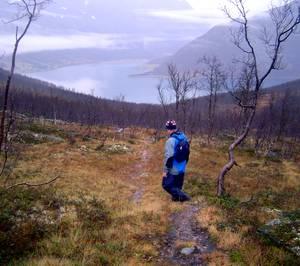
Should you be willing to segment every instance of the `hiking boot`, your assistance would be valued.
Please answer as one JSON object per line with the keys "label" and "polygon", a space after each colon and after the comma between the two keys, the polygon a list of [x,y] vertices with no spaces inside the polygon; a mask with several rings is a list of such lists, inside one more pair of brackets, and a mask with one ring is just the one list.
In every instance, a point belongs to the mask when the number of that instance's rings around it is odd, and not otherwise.
{"label": "hiking boot", "polygon": [[192,198],[187,195],[185,195],[185,196],[180,198],[179,201],[181,202],[190,201],[191,199]]}
{"label": "hiking boot", "polygon": [[181,200],[179,198],[173,197],[172,196],[172,201],[175,202],[179,202]]}

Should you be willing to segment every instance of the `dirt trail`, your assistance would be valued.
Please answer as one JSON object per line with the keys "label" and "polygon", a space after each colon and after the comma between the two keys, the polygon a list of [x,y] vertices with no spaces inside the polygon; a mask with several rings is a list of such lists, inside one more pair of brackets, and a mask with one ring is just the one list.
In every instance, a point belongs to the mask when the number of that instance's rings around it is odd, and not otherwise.
{"label": "dirt trail", "polygon": [[135,204],[139,204],[141,202],[144,193],[145,179],[149,174],[148,172],[145,172],[146,167],[150,157],[150,155],[147,148],[145,147],[141,154],[141,160],[136,164],[135,169],[135,173],[133,177],[131,178],[134,183],[135,183],[136,187],[136,191],[133,193],[132,200]]}
{"label": "dirt trail", "polygon": [[[180,212],[172,213],[169,218],[170,229],[163,240],[160,249],[159,265],[205,265],[203,259],[203,255],[212,252],[215,248],[209,238],[208,232],[198,224],[196,220],[196,216],[200,209],[200,207],[189,203],[184,203]],[[133,173],[135,173],[131,179],[136,187],[136,191],[133,194],[131,199],[134,204],[140,204],[147,186],[147,178],[150,173],[146,170],[149,169],[147,165],[152,157],[149,149],[148,149],[146,144],[141,152],[141,160],[137,162]],[[188,255],[182,254],[182,250],[187,247],[194,251]]]}
{"label": "dirt trail", "polygon": [[[171,229],[167,235],[164,241],[164,246],[162,247],[161,254],[162,260],[169,263],[173,265],[205,265],[203,259],[203,255],[212,252],[214,249],[214,245],[210,240],[207,231],[200,227],[200,226],[197,222],[195,217],[199,210],[199,207],[190,204],[186,204],[183,210],[177,213],[173,213],[170,217],[170,221]],[[192,253],[187,255],[181,253],[183,249],[189,247],[187,248]]]}

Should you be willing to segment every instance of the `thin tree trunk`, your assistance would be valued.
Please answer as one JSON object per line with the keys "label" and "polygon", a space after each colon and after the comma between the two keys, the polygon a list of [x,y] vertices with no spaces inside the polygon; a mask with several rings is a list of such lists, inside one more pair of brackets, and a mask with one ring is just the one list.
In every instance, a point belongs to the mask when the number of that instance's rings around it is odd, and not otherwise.
{"label": "thin tree trunk", "polygon": [[21,35],[18,35],[18,26],[16,29],[16,37],[14,49],[12,54],[11,69],[6,83],[5,90],[4,100],[2,114],[0,125],[0,152],[1,154],[3,143],[4,145],[5,137],[5,124],[7,107],[8,103],[8,99],[11,83],[12,78],[14,74],[15,69],[16,57],[18,49],[19,44],[27,32],[36,13],[37,4],[34,0],[32,12],[30,11],[29,10],[29,4],[25,2],[25,6],[27,10],[28,20],[26,25]]}
{"label": "thin tree trunk", "polygon": [[225,189],[224,185],[225,175],[232,169],[234,165],[238,165],[235,159],[234,152],[235,148],[241,144],[247,136],[249,132],[252,122],[255,116],[256,110],[257,109],[253,109],[249,117],[246,125],[241,135],[230,145],[228,155],[229,153],[229,159],[228,163],[224,166],[219,175],[217,179],[217,195],[220,196],[224,196],[225,193]]}
{"label": "thin tree trunk", "polygon": [[211,134],[212,117],[212,89],[210,92],[209,100],[208,115],[208,131],[207,142],[208,146],[210,144]]}
{"label": "thin tree trunk", "polygon": [[10,73],[7,80],[5,88],[4,101],[3,105],[1,121],[0,128],[0,152],[1,154],[3,143],[4,145],[5,139],[5,127],[6,113],[8,105],[8,99],[10,88],[12,78],[14,73],[15,65],[16,54],[17,52],[19,42],[16,42],[16,44],[13,53],[12,60],[12,64]]}

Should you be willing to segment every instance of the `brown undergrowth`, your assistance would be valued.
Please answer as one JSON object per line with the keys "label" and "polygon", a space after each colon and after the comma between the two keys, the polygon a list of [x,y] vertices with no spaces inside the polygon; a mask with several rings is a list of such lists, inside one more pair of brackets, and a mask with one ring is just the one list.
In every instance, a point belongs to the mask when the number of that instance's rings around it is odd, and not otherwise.
{"label": "brown undergrowth", "polygon": [[257,229],[265,223],[277,217],[279,211],[292,211],[300,208],[300,169],[299,158],[271,160],[267,158],[258,158],[252,150],[245,147],[239,149],[236,156],[239,166],[234,168],[227,176],[225,182],[228,195],[223,198],[216,198],[216,179],[218,172],[224,164],[227,157],[225,150],[219,146],[207,146],[195,141],[193,146],[194,150],[192,157],[190,171],[188,177],[187,190],[203,206],[198,215],[199,222],[208,229],[211,235],[216,242],[218,247],[217,251],[208,256],[211,265],[297,265],[298,259],[283,249],[274,246],[265,239],[261,238],[257,233]]}
{"label": "brown undergrowth", "polygon": [[[57,143],[48,142],[40,143],[22,143],[25,147],[10,176],[8,185],[25,181],[29,183],[38,183],[56,175],[60,176],[59,180],[53,185],[55,191],[65,199],[58,209],[62,211],[59,220],[51,221],[57,225],[55,229],[39,238],[32,249],[17,259],[13,255],[5,260],[13,265],[142,265],[155,264],[159,259],[159,247],[161,238],[165,233],[168,227],[168,215],[176,205],[170,205],[161,188],[161,175],[162,143],[152,144],[151,140],[152,132],[141,129],[131,129],[120,134],[116,129],[95,127],[88,129],[72,124],[55,126],[47,125],[48,133],[42,125],[33,125],[35,135],[42,129],[44,134],[54,134],[58,133],[63,137],[64,141]],[[138,203],[132,200],[134,192],[138,189],[142,189],[142,194]],[[105,145],[99,149],[99,143],[104,133],[107,135]],[[143,163],[145,151],[148,157],[147,162]],[[27,208],[29,216],[31,210],[31,206]],[[33,128],[26,126],[27,131]],[[73,141],[68,141],[71,135]],[[138,169],[143,164],[143,169]]]}
{"label": "brown undergrowth", "polygon": [[[10,265],[166,265],[160,259],[160,251],[164,237],[170,229],[170,214],[184,210],[185,205],[171,202],[170,198],[161,188],[162,161],[164,140],[152,144],[153,131],[142,129],[127,129],[121,132],[114,128],[94,127],[88,128],[73,124],[46,125],[36,124],[26,126],[26,131],[58,136],[63,139],[59,143],[50,141],[22,143],[23,147],[22,152],[13,168],[7,185],[21,182],[38,183],[59,175],[58,181],[52,185],[56,197],[61,199],[54,207],[54,228],[37,238],[29,251],[17,258],[12,255],[9,259]],[[206,258],[210,265],[282,265],[294,262],[293,257],[283,250],[276,248],[261,240],[256,233],[256,228],[276,215],[265,208],[288,210],[299,208],[300,187],[299,168],[299,161],[287,160],[274,161],[255,157],[253,153],[246,150],[240,150],[237,155],[240,167],[235,167],[226,179],[227,191],[232,195],[222,199],[215,198],[215,186],[217,173],[226,160],[226,153],[221,146],[204,146],[199,139],[194,138],[185,188],[193,198],[193,204],[198,204],[200,210],[197,216],[201,226],[206,227],[216,243],[218,249]],[[30,195],[30,205],[25,208],[30,214],[34,206],[43,212],[42,208],[50,208],[47,204],[41,205]],[[132,200],[138,190],[138,200]]]}

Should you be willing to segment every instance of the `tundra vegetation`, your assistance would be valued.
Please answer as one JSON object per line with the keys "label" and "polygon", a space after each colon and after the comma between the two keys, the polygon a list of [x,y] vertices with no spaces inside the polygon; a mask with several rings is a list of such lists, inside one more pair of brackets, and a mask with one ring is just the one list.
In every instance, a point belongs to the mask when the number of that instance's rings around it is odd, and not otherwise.
{"label": "tundra vegetation", "polygon": [[[274,46],[266,36],[265,43],[271,47],[271,64],[263,76],[258,75],[258,68],[254,49],[247,38],[248,22],[242,1],[231,1],[240,11],[241,20],[230,17],[242,26],[236,36],[236,45],[248,55],[238,76],[226,74],[215,57],[200,59],[207,68],[196,73],[180,72],[175,65],[169,65],[169,75],[167,84],[161,83],[158,88],[161,105],[134,104],[126,102],[122,99],[113,101],[80,94],[58,88],[53,85],[15,75],[13,69],[9,72],[1,71],[0,75],[10,77],[1,84],[1,100],[0,157],[0,265],[173,265],[162,255],[170,229],[170,215],[182,213],[192,205],[197,207],[195,215],[201,228],[206,229],[215,245],[214,251],[202,254],[203,261],[210,265],[297,265],[299,261],[300,135],[299,123],[300,99],[299,81],[266,90],[261,90],[263,80],[278,64],[280,46],[293,32],[300,19],[292,16],[293,20],[286,20],[292,10],[288,4],[281,21],[277,21],[279,9],[274,9],[272,13],[278,34]],[[193,198],[192,203],[177,204],[171,201],[161,188],[161,168],[165,136],[161,131],[164,120],[172,113],[191,138],[191,158],[189,164],[185,189]],[[227,176],[225,194],[223,171],[220,175],[216,194],[216,175],[225,163]],[[16,1],[18,5],[30,3],[24,10],[30,20],[30,8],[35,7],[36,1]],[[192,239],[187,242],[175,242],[175,250],[195,245]],[[208,96],[196,98],[199,88],[209,92]],[[207,81],[204,87],[198,82],[199,74]],[[230,167],[225,162],[230,145]],[[246,36],[246,49],[239,41]]]}
{"label": "tundra vegetation", "polygon": [[[92,126],[87,137],[87,127],[74,123],[47,121],[33,120],[22,116],[18,124],[20,133],[14,143],[17,154],[12,153],[8,164],[1,178],[1,212],[0,222],[1,264],[24,265],[166,265],[167,261],[162,260],[160,253],[165,244],[165,238],[170,227],[169,215],[186,209],[186,204],[172,203],[167,195],[162,191],[160,181],[162,154],[164,139],[154,142],[155,129],[134,128],[127,128],[122,132],[112,127]],[[241,165],[232,171],[228,180],[228,190],[231,194],[224,197],[217,197],[215,191],[215,171],[225,162],[226,147],[232,138],[214,139],[211,145],[207,145],[207,137],[198,136],[193,138],[191,160],[187,177],[186,190],[193,198],[193,204],[200,207],[197,217],[199,224],[208,231],[216,246],[215,252],[205,255],[205,260],[211,265],[242,265],[296,265],[297,257],[284,248],[275,246],[271,242],[257,234],[257,230],[267,222],[278,217],[280,213],[299,209],[300,183],[299,175],[300,145],[293,141],[293,154],[286,157],[256,155],[253,144],[249,139],[237,152]],[[32,187],[51,179],[60,176],[55,182],[48,185]],[[192,243],[180,243],[181,248]]]}

